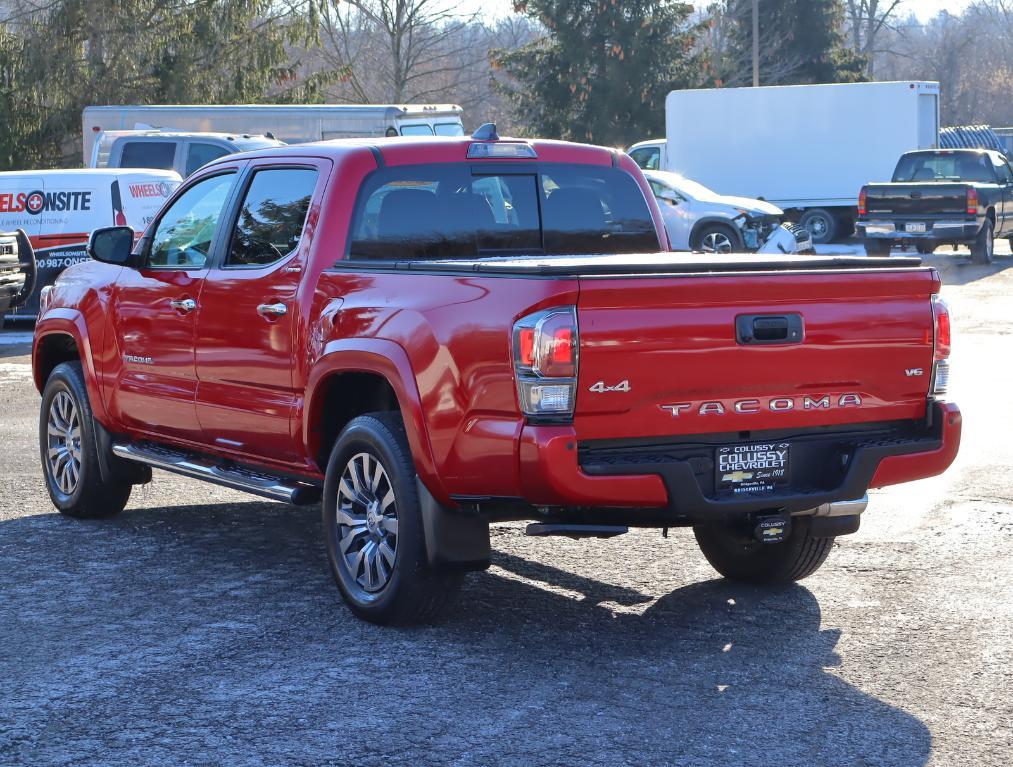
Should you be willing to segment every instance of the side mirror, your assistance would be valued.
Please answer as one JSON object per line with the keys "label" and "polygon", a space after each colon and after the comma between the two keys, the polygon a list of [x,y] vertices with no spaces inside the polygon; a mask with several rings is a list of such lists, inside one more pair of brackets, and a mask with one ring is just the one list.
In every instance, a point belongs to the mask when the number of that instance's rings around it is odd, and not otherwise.
{"label": "side mirror", "polygon": [[94,260],[120,266],[129,266],[131,261],[131,253],[134,241],[134,232],[132,228],[125,226],[114,226],[97,229],[91,233],[87,248],[88,255]]}

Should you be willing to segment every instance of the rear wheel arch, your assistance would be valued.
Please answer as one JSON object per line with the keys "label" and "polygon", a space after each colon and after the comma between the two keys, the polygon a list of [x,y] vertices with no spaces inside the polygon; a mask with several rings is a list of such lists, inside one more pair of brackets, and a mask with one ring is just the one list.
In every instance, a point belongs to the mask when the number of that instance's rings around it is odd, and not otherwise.
{"label": "rear wheel arch", "polygon": [[437,472],[427,429],[422,413],[421,398],[406,352],[394,342],[369,339],[353,339],[320,358],[307,383],[302,429],[307,453],[323,471],[342,428],[355,417],[371,412],[397,412],[401,418],[418,476],[437,500],[443,503],[451,503]]}

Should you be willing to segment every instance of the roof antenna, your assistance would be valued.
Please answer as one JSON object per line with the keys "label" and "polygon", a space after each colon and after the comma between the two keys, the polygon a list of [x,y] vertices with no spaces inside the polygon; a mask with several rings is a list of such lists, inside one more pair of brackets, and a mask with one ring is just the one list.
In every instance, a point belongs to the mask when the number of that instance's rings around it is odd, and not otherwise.
{"label": "roof antenna", "polygon": [[472,139],[486,141],[496,141],[500,138],[497,131],[495,123],[489,123],[482,124],[472,135]]}

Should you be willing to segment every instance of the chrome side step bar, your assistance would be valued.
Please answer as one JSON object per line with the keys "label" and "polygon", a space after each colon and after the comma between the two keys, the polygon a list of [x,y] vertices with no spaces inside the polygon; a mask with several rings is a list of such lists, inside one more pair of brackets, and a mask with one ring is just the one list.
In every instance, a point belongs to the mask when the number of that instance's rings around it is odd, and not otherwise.
{"label": "chrome side step bar", "polygon": [[141,463],[171,472],[181,474],[270,499],[297,505],[305,505],[318,502],[322,490],[314,485],[294,479],[269,474],[235,465],[223,466],[216,463],[214,458],[150,443],[121,444],[112,445],[113,454],[120,458]]}

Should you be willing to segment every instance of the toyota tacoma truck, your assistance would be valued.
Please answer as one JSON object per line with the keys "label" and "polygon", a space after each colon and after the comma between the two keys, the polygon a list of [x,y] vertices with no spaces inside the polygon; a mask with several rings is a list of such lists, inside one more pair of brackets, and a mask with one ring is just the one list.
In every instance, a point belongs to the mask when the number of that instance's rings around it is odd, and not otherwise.
{"label": "toyota tacoma truck", "polygon": [[961,427],[959,409],[945,399],[951,329],[937,273],[908,258],[697,256],[670,253],[660,212],[643,174],[629,157],[605,148],[541,140],[505,140],[485,125],[473,137],[349,140],[259,151],[220,159],[197,171],[173,194],[136,243],[129,228],[110,227],[91,234],[91,261],[72,267],[46,292],[33,346],[34,380],[42,396],[38,434],[46,485],[58,511],[81,519],[114,516],[155,467],[293,504],[320,504],[326,553],[340,592],[356,615],[380,623],[428,620],[450,602],[465,572],[489,566],[491,522],[527,520],[530,536],[611,537],[639,528],[692,527],[704,555],[723,576],[753,583],[784,583],[808,576],[824,562],[836,537],[857,531],[869,489],[939,474],[955,459]]}
{"label": "toyota tacoma truck", "polygon": [[869,184],[862,188],[859,196],[857,229],[870,256],[886,256],[895,241],[913,242],[920,253],[928,254],[941,244],[968,244],[974,263],[992,263],[995,237],[1013,237],[1013,171],[1003,154],[994,151],[971,149],[909,151],[900,157],[891,183]]}

